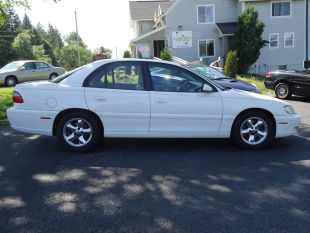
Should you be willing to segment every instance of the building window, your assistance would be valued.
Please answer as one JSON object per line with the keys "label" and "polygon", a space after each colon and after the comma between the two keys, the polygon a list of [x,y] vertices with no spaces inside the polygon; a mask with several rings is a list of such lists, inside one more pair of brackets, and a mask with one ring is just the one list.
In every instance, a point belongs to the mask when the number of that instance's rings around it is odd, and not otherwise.
{"label": "building window", "polygon": [[290,1],[284,1],[282,2],[271,2],[271,16],[274,17],[287,17],[291,16],[291,8],[292,2]]}
{"label": "building window", "polygon": [[197,20],[198,24],[211,24],[215,22],[215,6],[213,5],[198,5],[197,8]]}
{"label": "building window", "polygon": [[215,56],[215,41],[213,40],[200,40],[198,41],[199,57],[211,57]]}
{"label": "building window", "polygon": [[295,34],[292,32],[288,32],[290,33],[284,33],[284,47],[287,48],[293,48],[294,46],[294,40]]}
{"label": "building window", "polygon": [[273,33],[275,34],[269,34],[269,48],[279,48],[279,34],[277,33]]}

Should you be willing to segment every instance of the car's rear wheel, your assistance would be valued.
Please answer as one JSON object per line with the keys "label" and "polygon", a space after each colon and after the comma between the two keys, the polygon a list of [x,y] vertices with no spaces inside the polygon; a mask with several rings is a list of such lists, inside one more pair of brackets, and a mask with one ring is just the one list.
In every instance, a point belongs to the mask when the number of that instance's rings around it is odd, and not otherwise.
{"label": "car's rear wheel", "polygon": [[97,119],[90,114],[82,112],[73,112],[67,114],[61,118],[58,124],[56,131],[57,136],[61,144],[66,148],[75,151],[81,152],[88,151],[94,148],[98,144],[102,137],[102,129],[100,124]]}
{"label": "car's rear wheel", "polygon": [[274,139],[275,129],[273,121],[266,113],[259,111],[250,111],[243,114],[237,118],[234,124],[232,131],[232,138],[236,144],[243,148],[250,149],[258,149],[262,148],[266,146]]}
{"label": "car's rear wheel", "polygon": [[6,86],[11,87],[12,87],[16,86],[18,82],[16,77],[14,77],[10,76],[12,77],[7,77],[5,80],[5,82]]}
{"label": "car's rear wheel", "polygon": [[58,77],[58,74],[54,73],[50,75],[50,80],[52,80]]}
{"label": "car's rear wheel", "polygon": [[280,83],[276,86],[275,91],[276,97],[280,99],[287,99],[291,98],[292,94],[291,87],[286,83]]}

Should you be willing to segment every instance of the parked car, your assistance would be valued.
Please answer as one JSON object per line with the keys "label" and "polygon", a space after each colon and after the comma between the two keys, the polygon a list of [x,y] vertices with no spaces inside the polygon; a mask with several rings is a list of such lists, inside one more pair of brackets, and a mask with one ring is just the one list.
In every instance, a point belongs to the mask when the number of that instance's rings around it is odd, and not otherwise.
{"label": "parked car", "polygon": [[184,66],[206,78],[212,79],[215,82],[219,84],[224,87],[232,88],[236,89],[243,90],[255,93],[261,93],[257,87],[253,84],[248,83],[237,79],[232,78],[228,76],[216,69],[209,66],[203,65],[198,65],[188,64]]}
{"label": "parked car", "polygon": [[0,85],[14,86],[18,83],[31,81],[44,80],[53,79],[65,73],[65,69],[60,67],[54,67],[53,65],[40,61],[17,61],[10,63],[3,67],[0,71]]}
{"label": "parked car", "polygon": [[282,99],[290,99],[292,95],[292,94],[300,96],[309,97],[310,97],[310,71],[303,71],[283,70],[279,70],[271,72],[270,72],[266,74],[265,83],[266,88],[270,89],[275,91],[277,98]]}
{"label": "parked car", "polygon": [[295,134],[300,122],[300,118],[295,112],[291,105],[283,101],[270,97],[244,91],[228,88],[224,88],[211,80],[204,78],[193,72],[175,63],[151,60],[129,59],[120,60],[104,60],[95,62],[66,74],[50,81],[24,83],[17,85],[13,94],[14,106],[7,110],[8,117],[12,127],[17,130],[22,132],[52,136],[57,136],[61,144],[75,151],[86,151],[98,144],[103,136],[109,138],[232,138],[236,144],[245,148],[256,149],[266,146],[275,138],[288,136]]}

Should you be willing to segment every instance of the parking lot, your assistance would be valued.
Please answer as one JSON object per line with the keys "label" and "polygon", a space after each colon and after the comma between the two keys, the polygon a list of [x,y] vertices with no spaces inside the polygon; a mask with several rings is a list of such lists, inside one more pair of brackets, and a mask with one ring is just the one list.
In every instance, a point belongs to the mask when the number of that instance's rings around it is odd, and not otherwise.
{"label": "parking lot", "polygon": [[164,140],[118,139],[108,140],[94,152],[87,154],[76,154],[65,152],[59,147],[55,138],[26,135],[12,131],[8,125],[0,128],[0,232],[150,232],[310,232],[310,99],[296,98],[291,102],[302,117],[302,126],[296,136],[277,140],[267,149],[259,151],[250,151],[240,150],[227,140],[210,139],[206,140]]}

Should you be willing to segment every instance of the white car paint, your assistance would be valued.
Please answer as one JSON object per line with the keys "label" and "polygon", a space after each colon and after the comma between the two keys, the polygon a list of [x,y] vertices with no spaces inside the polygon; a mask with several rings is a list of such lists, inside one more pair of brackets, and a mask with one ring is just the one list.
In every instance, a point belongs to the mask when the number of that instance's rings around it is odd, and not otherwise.
{"label": "white car paint", "polygon": [[[58,84],[50,82],[39,82],[20,84],[14,89],[21,94],[24,100],[23,104],[16,104],[7,111],[9,120],[13,128],[22,132],[52,136],[56,117],[63,111],[70,109],[82,109],[91,111],[99,116],[104,127],[104,137],[161,138],[229,138],[234,121],[239,114],[245,110],[254,108],[263,109],[271,113],[276,121],[276,137],[282,137],[295,134],[301,118],[296,114],[288,114],[283,108],[289,104],[283,101],[269,97],[244,91],[232,90],[225,91],[218,89],[218,92],[206,93],[178,93],[147,91],[137,91],[91,88],[83,87],[83,83],[86,77],[99,67],[110,62],[116,62],[120,60],[106,60],[92,63],[79,70]],[[133,60],[137,61],[154,62],[149,60]],[[176,64],[172,63],[153,61],[159,63]]]}

